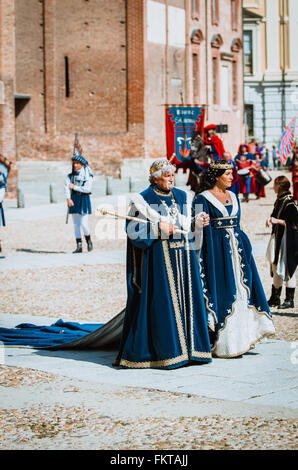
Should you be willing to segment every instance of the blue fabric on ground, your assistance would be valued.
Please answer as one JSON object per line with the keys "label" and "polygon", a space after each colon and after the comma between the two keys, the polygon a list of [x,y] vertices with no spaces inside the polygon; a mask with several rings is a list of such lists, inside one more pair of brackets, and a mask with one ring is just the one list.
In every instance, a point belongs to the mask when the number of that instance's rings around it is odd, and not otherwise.
{"label": "blue fabric on ground", "polygon": [[82,324],[75,322],[64,322],[61,318],[57,322],[51,325],[36,325],[28,323],[23,323],[18,325],[14,328],[0,328],[0,340],[4,345],[17,346],[29,346],[37,348],[47,347],[59,344],[67,343],[78,339],[98,329],[104,325],[102,324]]}

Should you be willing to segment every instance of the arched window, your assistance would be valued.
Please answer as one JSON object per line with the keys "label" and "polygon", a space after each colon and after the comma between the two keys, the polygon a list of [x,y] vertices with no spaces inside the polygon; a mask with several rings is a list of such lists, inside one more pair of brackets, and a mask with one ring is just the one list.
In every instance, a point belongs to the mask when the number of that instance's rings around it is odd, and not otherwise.
{"label": "arched window", "polygon": [[191,0],[191,13],[192,19],[199,19],[200,13],[200,0]]}
{"label": "arched window", "polygon": [[211,0],[211,23],[214,25],[218,25],[219,23],[219,0]]}
{"label": "arched window", "polygon": [[231,0],[231,27],[234,31],[238,29],[239,23],[238,19],[239,11],[239,0]]}
{"label": "arched window", "polygon": [[194,104],[200,103],[200,44],[204,38],[203,34],[201,30],[194,30],[191,35],[191,39],[192,61],[192,98]]}
{"label": "arched window", "polygon": [[223,40],[220,34],[217,34],[212,37],[211,41],[212,55],[212,81],[213,85],[212,92],[212,101],[214,105],[220,104],[220,48],[223,44]]}
{"label": "arched window", "polygon": [[239,88],[238,84],[239,82],[238,78],[239,72],[239,53],[243,46],[240,38],[237,38],[232,41],[231,48],[231,50],[234,54],[234,59],[232,62],[232,102],[233,106],[238,106],[239,98]]}

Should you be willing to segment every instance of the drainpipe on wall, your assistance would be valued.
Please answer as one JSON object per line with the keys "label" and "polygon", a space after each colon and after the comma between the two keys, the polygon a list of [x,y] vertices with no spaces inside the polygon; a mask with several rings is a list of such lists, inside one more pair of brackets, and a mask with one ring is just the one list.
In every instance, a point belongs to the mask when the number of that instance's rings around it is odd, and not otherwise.
{"label": "drainpipe on wall", "polygon": [[209,66],[208,59],[208,45],[209,41],[208,34],[208,0],[205,0],[205,44],[206,64],[206,98],[205,102],[206,106],[206,119],[208,122],[209,114],[209,89],[208,85],[209,75],[208,70]]}
{"label": "drainpipe on wall", "polygon": [[281,66],[282,68],[282,85],[281,96],[282,100],[281,104],[282,112],[282,131],[286,126],[285,105],[285,76],[286,58],[285,53],[286,55],[286,49],[285,44],[286,36],[285,31],[286,33],[285,22],[285,7],[284,0],[282,0],[281,5],[282,3],[282,10],[281,14],[282,16],[281,20],[282,30],[283,52],[283,57]]}
{"label": "drainpipe on wall", "polygon": [[189,81],[190,77],[189,69],[190,55],[190,49],[189,28],[189,21],[190,15],[189,4],[189,0],[185,0],[185,74],[184,87],[186,100],[186,104],[191,102],[190,93],[190,85]]}
{"label": "drainpipe on wall", "polygon": [[165,101],[167,105],[168,103],[168,0],[165,0],[166,14],[166,35],[165,54]]}

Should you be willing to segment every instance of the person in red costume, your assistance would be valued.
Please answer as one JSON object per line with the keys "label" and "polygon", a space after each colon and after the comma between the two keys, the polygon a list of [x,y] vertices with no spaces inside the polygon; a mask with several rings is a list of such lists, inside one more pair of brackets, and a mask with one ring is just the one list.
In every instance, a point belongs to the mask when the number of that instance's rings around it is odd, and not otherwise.
{"label": "person in red costume", "polygon": [[216,125],[214,124],[210,124],[204,128],[204,141],[205,145],[209,146],[210,150],[210,156],[212,160],[216,161],[223,158],[223,154],[225,153],[225,149],[222,141],[218,135],[216,135]]}
{"label": "person in red costume", "polygon": [[233,179],[230,189],[230,191],[234,192],[237,196],[239,194],[240,190],[238,177],[237,170],[237,166],[235,162],[232,157],[231,153],[227,152],[226,151],[223,155],[223,159],[228,163],[232,165]]}
{"label": "person in red costume", "polygon": [[249,195],[251,192],[252,169],[252,164],[255,159],[254,155],[248,152],[249,148],[247,144],[241,144],[239,147],[237,156],[235,158],[235,162],[237,166],[238,170],[242,170],[246,169],[250,172],[244,177],[239,177],[239,172],[238,175],[239,179],[240,191],[243,195],[243,202],[249,202]]}
{"label": "person in red costume", "polygon": [[298,147],[296,147],[296,148],[293,155],[292,163],[290,169],[290,170],[292,174],[293,195],[294,201],[297,202],[298,200]]}
{"label": "person in red costume", "polygon": [[260,184],[257,179],[256,176],[261,169],[265,170],[266,172],[267,168],[265,162],[261,153],[260,152],[256,152],[254,156],[255,156],[255,161],[253,161],[253,166],[252,171],[253,175],[251,185],[251,193],[255,193],[258,200],[261,197],[266,197],[265,190],[265,186]]}

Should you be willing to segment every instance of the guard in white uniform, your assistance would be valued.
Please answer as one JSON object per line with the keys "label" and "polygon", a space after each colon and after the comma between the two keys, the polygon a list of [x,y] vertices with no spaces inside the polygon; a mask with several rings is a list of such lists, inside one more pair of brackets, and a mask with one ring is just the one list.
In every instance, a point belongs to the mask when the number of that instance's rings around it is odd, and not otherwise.
{"label": "guard in white uniform", "polygon": [[72,173],[68,174],[64,186],[64,190],[67,201],[68,213],[71,214],[73,219],[75,236],[77,244],[77,249],[72,253],[82,253],[82,239],[81,230],[86,238],[88,252],[93,249],[88,222],[88,214],[92,213],[90,196],[93,182],[93,175],[86,159],[79,154],[77,154],[72,157]]}
{"label": "guard in white uniform", "polygon": [[[0,227],[6,225],[3,205],[3,201],[5,196],[5,192],[7,191],[7,179],[11,166],[11,162],[5,157],[1,155],[0,156]],[[1,243],[1,239],[0,242],[0,253],[2,250]]]}

